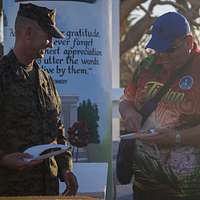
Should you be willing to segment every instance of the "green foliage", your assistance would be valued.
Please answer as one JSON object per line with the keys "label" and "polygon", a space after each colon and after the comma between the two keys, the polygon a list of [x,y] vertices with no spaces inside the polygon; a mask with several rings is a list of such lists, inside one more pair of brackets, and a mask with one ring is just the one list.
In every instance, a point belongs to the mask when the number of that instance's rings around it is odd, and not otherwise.
{"label": "green foliage", "polygon": [[98,126],[99,128],[98,121],[99,121],[98,106],[96,104],[92,104],[92,103],[89,99],[86,101],[84,100],[83,102],[79,104],[78,111],[78,121],[86,121],[88,128],[90,132],[90,134],[89,143],[100,143],[100,141],[98,131]]}

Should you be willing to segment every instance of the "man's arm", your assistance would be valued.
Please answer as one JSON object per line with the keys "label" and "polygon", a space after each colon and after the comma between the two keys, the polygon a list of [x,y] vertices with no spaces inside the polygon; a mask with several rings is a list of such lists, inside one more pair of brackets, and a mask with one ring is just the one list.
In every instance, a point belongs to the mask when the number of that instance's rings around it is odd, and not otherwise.
{"label": "man's arm", "polygon": [[[77,193],[78,189],[78,183],[75,175],[73,174],[72,169],[73,168],[72,155],[70,151],[68,151],[64,153],[55,157],[58,167],[58,175],[61,181],[64,181],[66,184],[66,189],[63,193],[63,195],[74,195]],[[64,127],[58,115],[56,120],[57,130],[57,143],[60,144],[65,144],[66,140],[64,135],[65,131],[64,132]],[[54,91],[55,96],[57,100],[57,112],[59,116],[61,109],[61,101],[52,78],[50,76],[50,83]]]}
{"label": "man's arm", "polygon": [[194,145],[192,146],[200,145],[200,138],[199,140],[200,134],[200,125],[197,125],[197,126],[183,130],[181,130],[179,131],[181,138],[181,144],[186,145]]}
{"label": "man's arm", "polygon": [[[70,151],[66,151],[68,152],[62,154],[58,156],[56,156],[56,160],[58,165],[58,175],[61,181],[64,181],[66,184],[66,189],[63,193],[63,195],[74,195],[77,193],[78,189],[78,182],[75,175],[73,174],[72,170],[73,164],[72,159],[72,155]],[[64,144],[65,142],[64,132],[64,128],[60,120],[58,120],[57,127],[58,125],[58,130],[57,143],[60,144]]]}
{"label": "man's arm", "polygon": [[[179,144],[180,145],[184,145],[199,146],[200,144],[200,139],[199,141],[200,133],[200,125],[197,125],[197,126],[185,129],[179,130],[178,130],[171,128],[159,129],[155,130],[155,133],[157,134],[148,134],[138,133],[136,137],[137,137],[140,139],[149,143],[156,144],[162,146],[173,146],[177,144],[177,141]],[[178,141],[177,140],[177,136],[179,137]]]}
{"label": "man's arm", "polygon": [[[59,177],[61,181],[64,181],[63,175],[63,171],[72,171],[73,165],[72,159],[72,155],[70,151],[66,151],[68,152],[62,154],[55,157],[59,168]],[[58,132],[57,139],[57,143],[60,144],[65,144],[66,140],[64,136],[64,127],[60,120],[58,118],[57,127]]]}
{"label": "man's arm", "polygon": [[142,118],[141,114],[136,111],[135,107],[132,102],[131,102],[127,100],[124,100],[120,102],[119,107],[119,111],[123,120],[126,131],[130,132],[136,132],[141,128],[140,124],[141,125]]}
{"label": "man's arm", "polygon": [[20,170],[24,170],[35,166],[36,165],[40,164],[42,161],[37,160],[39,161],[33,160],[35,161],[31,161],[25,160],[33,157],[29,154],[25,153],[17,152],[6,154],[2,151],[0,151],[0,167],[8,168],[9,169]]}

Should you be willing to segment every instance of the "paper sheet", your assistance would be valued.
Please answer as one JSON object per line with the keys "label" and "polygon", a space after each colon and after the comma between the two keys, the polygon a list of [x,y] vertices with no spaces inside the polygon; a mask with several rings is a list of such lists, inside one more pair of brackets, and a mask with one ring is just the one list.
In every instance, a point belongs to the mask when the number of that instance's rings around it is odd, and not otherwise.
{"label": "paper sheet", "polygon": [[[43,145],[39,145],[33,146],[25,150],[24,153],[27,153],[32,155],[34,157],[30,159],[26,159],[29,161],[34,160],[40,160],[48,158],[52,156],[55,156],[60,154],[63,153],[69,149],[69,146],[68,145],[56,144],[45,144]],[[41,153],[42,153],[46,150],[54,149],[55,148],[59,148],[59,150],[54,150],[56,151],[51,152],[41,155]]]}
{"label": "paper sheet", "polygon": [[[140,134],[132,132],[134,133],[132,133],[121,135],[120,138],[122,140],[138,139],[141,137],[144,138],[144,137],[148,137],[153,136],[158,134],[159,133],[154,130],[154,129],[151,129],[147,130],[142,130],[139,132]],[[141,134],[142,133],[142,136]]]}

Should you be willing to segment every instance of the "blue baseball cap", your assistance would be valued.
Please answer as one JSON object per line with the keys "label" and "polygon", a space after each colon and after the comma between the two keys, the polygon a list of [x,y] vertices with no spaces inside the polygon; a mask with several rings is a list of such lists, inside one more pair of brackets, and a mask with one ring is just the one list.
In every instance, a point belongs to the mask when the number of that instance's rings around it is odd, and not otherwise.
{"label": "blue baseball cap", "polygon": [[153,25],[152,30],[151,32],[152,36],[150,40],[146,46],[146,48],[150,48],[153,49],[158,52],[164,52],[170,48],[171,48],[175,40],[178,38],[186,36],[190,31],[190,27],[189,23],[186,18],[182,15],[176,12],[168,12],[161,16],[156,19]]}

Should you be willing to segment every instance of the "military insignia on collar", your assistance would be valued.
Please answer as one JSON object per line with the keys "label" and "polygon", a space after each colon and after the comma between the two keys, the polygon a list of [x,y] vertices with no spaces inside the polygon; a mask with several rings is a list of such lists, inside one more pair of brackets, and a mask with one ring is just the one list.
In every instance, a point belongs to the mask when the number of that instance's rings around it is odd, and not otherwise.
{"label": "military insignia on collar", "polygon": [[193,76],[187,75],[185,76],[184,76],[180,79],[179,83],[179,87],[184,90],[188,90],[191,89],[194,81],[192,77]]}

